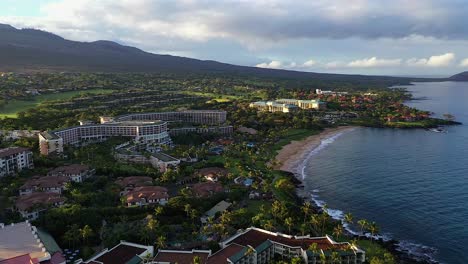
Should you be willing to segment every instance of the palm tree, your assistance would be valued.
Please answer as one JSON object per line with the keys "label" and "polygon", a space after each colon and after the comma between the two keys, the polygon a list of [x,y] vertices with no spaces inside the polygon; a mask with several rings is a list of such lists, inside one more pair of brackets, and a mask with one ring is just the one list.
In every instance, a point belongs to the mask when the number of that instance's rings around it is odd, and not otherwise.
{"label": "palm tree", "polygon": [[263,227],[265,230],[272,231],[274,229],[274,225],[272,220],[268,220],[264,223]]}
{"label": "palm tree", "polygon": [[337,252],[332,252],[331,257],[331,262],[334,263],[341,263],[341,257],[339,253]]}
{"label": "palm tree", "polygon": [[158,237],[157,242],[157,244],[156,242],[158,248],[161,249],[166,247],[166,237],[161,235],[161,236]]}
{"label": "palm tree", "polygon": [[186,212],[187,217],[189,217],[191,210],[191,205],[190,204],[186,204],[184,207],[184,211]]}
{"label": "palm tree", "polygon": [[156,217],[162,214],[163,210],[163,207],[161,206],[157,206],[154,211],[154,213]]}
{"label": "palm tree", "polygon": [[333,234],[337,236],[338,240],[339,239],[343,232],[343,228],[341,224],[339,224],[334,228],[333,233]]}
{"label": "palm tree", "polygon": [[309,245],[308,250],[310,250],[314,255],[317,254],[318,250],[319,250],[318,248],[318,244],[316,243],[311,243],[313,244]]}
{"label": "palm tree", "polygon": [[319,215],[315,214],[314,213],[311,217],[310,221],[313,226],[316,233],[318,234],[319,232],[319,223],[320,225]]}
{"label": "palm tree", "polygon": [[202,264],[201,259],[199,256],[194,256],[192,262],[194,264]]}
{"label": "palm tree", "polygon": [[363,235],[365,234],[363,232],[364,230],[367,226],[368,225],[368,221],[364,219],[361,219],[357,222],[360,227],[360,234]]}
{"label": "palm tree", "polygon": [[322,254],[320,254],[320,262],[321,264],[325,264],[327,260],[327,259],[326,255],[322,252]]}
{"label": "palm tree", "polygon": [[350,213],[346,213],[344,216],[344,222],[348,224],[352,224],[353,222],[353,215]]}
{"label": "palm tree", "polygon": [[373,223],[369,224],[368,228],[371,234],[371,241],[373,241],[373,239],[374,235],[378,233],[379,229],[376,223],[375,222],[371,222]]}
{"label": "palm tree", "polygon": [[307,218],[311,211],[311,203],[308,201],[306,201],[301,207],[301,209],[304,214],[304,223],[305,223]]}
{"label": "palm tree", "polygon": [[289,233],[291,236],[291,228],[293,225],[293,219],[290,217],[289,217],[285,219],[285,224],[288,228]]}
{"label": "palm tree", "polygon": [[83,240],[83,243],[87,244],[87,240],[93,235],[93,231],[89,225],[85,225],[81,230],[80,228],[80,233]]}

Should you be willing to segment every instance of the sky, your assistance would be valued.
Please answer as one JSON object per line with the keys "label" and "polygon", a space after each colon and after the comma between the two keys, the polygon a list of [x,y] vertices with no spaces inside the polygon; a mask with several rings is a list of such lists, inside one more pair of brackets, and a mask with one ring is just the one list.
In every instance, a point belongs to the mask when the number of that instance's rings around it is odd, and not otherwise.
{"label": "sky", "polygon": [[126,45],[134,46],[153,53],[168,54],[249,66],[319,72],[407,76],[448,76],[468,69],[468,0],[290,0],[87,0],[0,0],[0,23],[10,24],[18,28],[37,28],[57,34],[68,39],[80,41],[111,40]]}

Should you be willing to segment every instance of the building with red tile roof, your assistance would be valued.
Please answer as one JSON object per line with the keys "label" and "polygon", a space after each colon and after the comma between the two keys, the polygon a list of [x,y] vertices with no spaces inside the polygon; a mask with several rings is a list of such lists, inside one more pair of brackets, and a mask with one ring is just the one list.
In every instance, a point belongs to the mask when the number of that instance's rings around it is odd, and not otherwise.
{"label": "building with red tile roof", "polygon": [[[235,235],[220,243],[222,249],[213,254],[206,252],[205,257],[200,259],[202,264],[265,264],[271,262],[274,258],[276,254],[286,258],[301,257],[305,263],[321,263],[320,256],[324,254],[327,258],[331,258],[332,252],[338,252],[342,260],[342,263],[362,264],[365,260],[365,252],[358,248],[346,242],[335,242],[330,236],[321,237],[299,236],[292,236],[252,227],[245,230],[242,230]],[[153,263],[169,264],[176,263],[192,263],[196,250],[188,251],[166,250],[160,250],[153,261]],[[315,252],[308,250],[309,246],[315,243],[319,251]]]}
{"label": "building with red tile roof", "polygon": [[154,264],[190,264],[194,263],[194,258],[198,257],[200,259],[200,263],[207,263],[208,258],[211,254],[211,250],[193,250],[189,251],[173,250],[159,250],[153,261]]}
{"label": "building with red tile roof", "polygon": [[203,168],[197,171],[196,174],[206,179],[206,180],[215,182],[218,181],[219,178],[225,177],[227,176],[229,172],[227,169],[218,167],[210,167],[206,168]]}
{"label": "building with red tile roof", "polygon": [[202,183],[197,183],[192,186],[192,190],[194,195],[197,197],[202,197],[202,198],[211,196],[212,194],[223,192],[224,190],[223,186],[219,183],[215,182],[200,182]]}
{"label": "building with red tile roof", "polygon": [[27,169],[33,168],[33,154],[29,149],[20,147],[12,147],[0,149],[0,177],[11,175],[20,171]]}
{"label": "building with red tile roof", "polygon": [[94,175],[95,171],[95,170],[90,168],[89,166],[81,164],[70,164],[72,165],[67,165],[59,167],[56,168],[48,172],[47,176],[64,176],[69,177],[72,181],[77,182],[81,182],[86,179]]}
{"label": "building with red tile roof", "polygon": [[39,213],[45,210],[50,207],[59,206],[63,204],[65,200],[60,194],[56,193],[52,193],[36,192],[38,193],[33,193],[25,195],[19,197],[15,204],[15,206],[19,213],[25,218],[31,220],[38,219]]}
{"label": "building with red tile roof", "polygon": [[152,258],[154,254],[153,246],[147,246],[139,244],[122,241],[117,245],[110,249],[105,249],[90,259],[83,263],[90,264],[120,264],[137,263],[141,263],[143,259]]}
{"label": "building with red tile roof", "polygon": [[66,188],[66,184],[72,180],[68,177],[64,176],[46,176],[42,177],[38,176],[30,179],[24,184],[19,188],[20,195],[25,195],[30,194],[34,192],[51,192],[61,194]]}
{"label": "building with red tile roof", "polygon": [[130,191],[125,195],[127,206],[142,206],[150,204],[159,204],[163,205],[167,203],[169,198],[168,189],[163,187],[157,186],[143,186],[141,187],[137,187]]}
{"label": "building with red tile roof", "polygon": [[121,177],[116,180],[115,183],[120,186],[123,191],[121,194],[122,195],[126,194],[129,191],[133,190],[135,187],[150,186],[154,183],[151,177],[145,176],[131,176],[129,177]]}

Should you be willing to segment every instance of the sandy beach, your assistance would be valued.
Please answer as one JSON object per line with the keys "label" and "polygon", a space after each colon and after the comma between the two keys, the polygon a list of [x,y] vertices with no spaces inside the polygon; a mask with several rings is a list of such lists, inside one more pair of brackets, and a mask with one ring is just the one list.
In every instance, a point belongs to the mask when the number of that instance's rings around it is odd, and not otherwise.
{"label": "sandy beach", "polygon": [[289,144],[284,146],[278,153],[275,159],[278,164],[273,168],[280,170],[287,171],[293,173],[297,175],[300,174],[300,166],[309,153],[320,145],[322,140],[329,138],[339,133],[356,128],[352,126],[343,126],[345,127],[332,128],[328,128],[316,135],[309,136],[303,140],[299,141],[293,141]]}

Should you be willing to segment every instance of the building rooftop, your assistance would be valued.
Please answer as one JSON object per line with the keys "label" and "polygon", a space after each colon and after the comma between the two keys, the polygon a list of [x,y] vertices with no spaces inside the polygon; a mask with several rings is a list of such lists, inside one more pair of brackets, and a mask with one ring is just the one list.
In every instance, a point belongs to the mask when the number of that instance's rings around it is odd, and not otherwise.
{"label": "building rooftop", "polygon": [[[13,258],[18,257],[17,261],[21,260],[23,258],[43,259],[48,256],[48,252],[43,250],[44,246],[40,240],[34,235],[36,235],[35,228],[27,222],[18,223],[9,225],[2,227],[0,225],[0,262],[9,259]],[[21,263],[23,262],[3,262],[6,263]],[[25,255],[28,257],[19,257]]]}
{"label": "building rooftop", "polygon": [[30,179],[24,184],[20,187],[20,190],[31,189],[35,187],[40,188],[56,188],[64,186],[66,183],[71,181],[69,177],[61,176],[44,176],[42,177],[37,177]]}
{"label": "building rooftop", "polygon": [[60,196],[62,195],[55,193],[50,193],[38,192],[36,193],[29,194],[21,196],[20,196],[16,202],[16,206],[19,210],[24,211],[26,211],[36,206],[47,206],[52,205],[56,203],[63,203],[66,199]]}
{"label": "building rooftop", "polygon": [[44,138],[48,140],[59,139],[59,137],[52,131],[43,131],[45,132],[41,132],[40,135]]}
{"label": "building rooftop", "polygon": [[195,195],[201,197],[207,197],[215,193],[223,192],[224,190],[223,186],[219,183],[215,182],[203,182],[201,183],[197,183],[193,185],[192,189]]}
{"label": "building rooftop", "polygon": [[211,251],[202,250],[182,251],[163,250],[159,250],[153,261],[157,263],[171,263],[171,264],[175,263],[182,264],[182,263],[187,264],[193,263],[193,259],[197,256],[200,257],[201,261],[200,263],[206,263],[207,260],[211,253]]}
{"label": "building rooftop", "polygon": [[83,173],[90,170],[90,167],[86,165],[80,164],[70,164],[72,165],[67,165],[58,167],[48,172],[48,175],[59,175],[70,174],[74,175]]}
{"label": "building rooftop", "polygon": [[121,188],[132,187],[151,186],[153,181],[151,177],[143,176],[131,176],[129,177],[119,178],[115,183],[121,187]]}
{"label": "building rooftop", "polygon": [[198,174],[205,177],[215,177],[219,176],[223,177],[228,175],[229,171],[227,169],[218,167],[206,167],[208,168],[203,168],[198,170],[197,173]]}
{"label": "building rooftop", "polygon": [[157,186],[144,186],[142,187],[137,187],[131,191],[127,193],[126,198],[128,203],[136,202],[141,200],[142,199],[152,200],[161,199],[165,199],[169,198],[168,191],[168,189],[163,187]]}
{"label": "building rooftop", "polygon": [[231,244],[226,247],[218,251],[212,255],[208,258],[207,264],[212,264],[227,263],[227,259],[235,255],[245,249],[245,247],[237,244]]}
{"label": "building rooftop", "polygon": [[178,159],[171,156],[167,154],[159,152],[155,152],[157,153],[150,154],[157,159],[162,161],[165,162],[171,162],[178,161]]}
{"label": "building rooftop", "polygon": [[135,257],[138,256],[149,254],[150,258],[153,254],[153,246],[146,246],[138,244],[121,241],[119,244],[109,250],[107,249],[99,253],[84,263],[93,264],[97,263],[102,264],[125,264],[132,263],[135,261]]}
{"label": "building rooftop", "polygon": [[4,158],[12,155],[21,153],[27,151],[31,151],[27,148],[19,147],[8,147],[10,148],[6,148],[0,149],[0,158]]}

